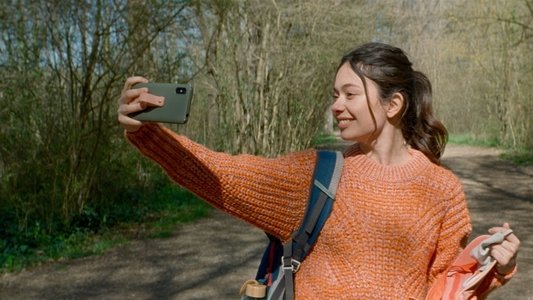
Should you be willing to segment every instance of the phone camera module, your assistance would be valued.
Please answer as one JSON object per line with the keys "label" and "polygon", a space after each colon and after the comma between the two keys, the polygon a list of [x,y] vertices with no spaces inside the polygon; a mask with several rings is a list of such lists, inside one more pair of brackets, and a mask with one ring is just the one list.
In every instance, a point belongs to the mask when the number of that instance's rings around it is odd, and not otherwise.
{"label": "phone camera module", "polygon": [[186,90],[187,92],[186,88],[182,87],[178,87],[177,89],[176,87],[176,93],[179,94],[186,94]]}

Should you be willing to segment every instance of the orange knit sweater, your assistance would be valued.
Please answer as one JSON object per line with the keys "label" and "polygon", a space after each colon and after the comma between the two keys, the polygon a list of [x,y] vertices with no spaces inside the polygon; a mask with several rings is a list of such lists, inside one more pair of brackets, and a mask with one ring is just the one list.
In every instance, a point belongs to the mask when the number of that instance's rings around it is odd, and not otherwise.
{"label": "orange knit sweater", "polygon": [[[444,271],[464,245],[471,230],[470,219],[462,187],[457,178],[449,171],[432,163],[419,151],[411,150],[412,158],[407,164],[398,166],[383,166],[371,160],[354,145],[345,154],[345,160],[334,208],[322,231],[314,248],[303,263],[295,279],[296,299],[424,299],[429,287],[436,277]],[[127,134],[128,139],[145,155],[160,164],[172,179],[218,208],[223,210],[285,240],[297,228],[305,210],[316,154],[314,150],[293,153],[274,159],[245,155],[233,156],[212,151],[159,125],[146,123],[137,132]],[[494,277],[490,290],[502,283]]]}

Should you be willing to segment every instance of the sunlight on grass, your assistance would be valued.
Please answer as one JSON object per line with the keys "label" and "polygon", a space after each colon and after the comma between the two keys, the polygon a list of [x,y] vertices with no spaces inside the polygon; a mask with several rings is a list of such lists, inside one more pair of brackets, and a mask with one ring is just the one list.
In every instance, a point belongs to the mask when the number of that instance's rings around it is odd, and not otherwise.
{"label": "sunlight on grass", "polygon": [[494,138],[480,137],[478,137],[466,134],[451,134],[450,133],[448,142],[451,144],[466,145],[478,146],[487,147],[497,147],[499,144],[498,140]]}

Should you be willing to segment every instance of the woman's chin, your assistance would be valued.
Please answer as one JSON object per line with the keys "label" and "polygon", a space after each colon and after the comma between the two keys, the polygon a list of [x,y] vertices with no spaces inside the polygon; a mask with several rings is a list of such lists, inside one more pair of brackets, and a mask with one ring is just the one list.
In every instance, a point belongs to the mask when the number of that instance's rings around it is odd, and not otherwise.
{"label": "woman's chin", "polygon": [[340,137],[343,141],[348,142],[357,142],[357,138],[352,135],[347,134],[343,134],[341,131]]}

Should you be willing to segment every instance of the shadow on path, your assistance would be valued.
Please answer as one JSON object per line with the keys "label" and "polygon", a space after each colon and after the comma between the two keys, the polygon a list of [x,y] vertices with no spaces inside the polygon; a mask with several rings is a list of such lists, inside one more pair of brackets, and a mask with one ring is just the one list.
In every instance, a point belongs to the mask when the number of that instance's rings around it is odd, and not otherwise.
{"label": "shadow on path", "polygon": [[[267,239],[261,231],[219,212],[213,212],[210,217],[179,228],[173,237],[167,239],[139,240],[111,250],[100,256],[47,265],[15,274],[8,274],[0,276],[0,299],[168,299],[238,299],[238,290],[245,280],[253,277]],[[508,221],[522,240],[522,248],[519,258],[519,273],[509,284],[493,293],[489,299],[533,299],[533,245],[529,236],[533,229],[533,179],[531,169],[519,168],[499,159],[496,153],[477,148],[454,146],[444,160],[444,164],[453,170],[461,179],[465,188],[474,228],[473,236],[485,233],[489,227]]]}

